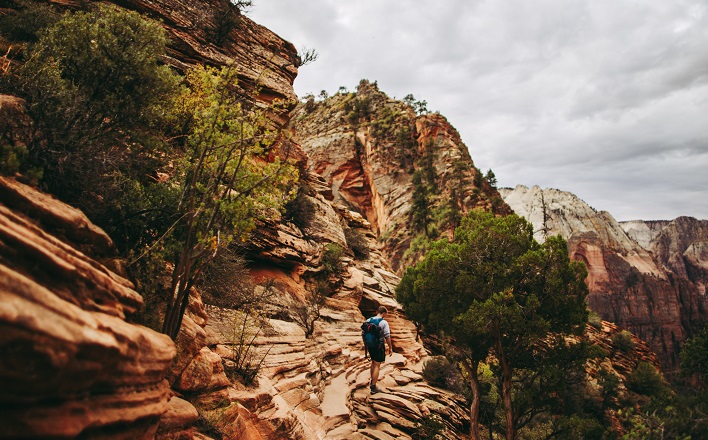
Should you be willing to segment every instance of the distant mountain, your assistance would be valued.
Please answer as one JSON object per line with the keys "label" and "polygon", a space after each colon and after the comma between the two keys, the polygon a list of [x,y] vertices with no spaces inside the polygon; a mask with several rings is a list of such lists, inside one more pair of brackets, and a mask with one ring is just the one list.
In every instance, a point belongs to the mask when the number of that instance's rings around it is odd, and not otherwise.
{"label": "distant mountain", "polygon": [[559,234],[567,240],[571,257],[584,262],[588,269],[589,307],[603,318],[631,331],[647,342],[658,355],[664,368],[668,371],[675,370],[678,364],[678,354],[682,343],[708,321],[708,301],[706,297],[706,281],[708,277],[708,222],[682,216],[674,221],[618,223],[608,212],[598,212],[573,194],[555,189],[518,186],[513,189],[501,189],[500,193],[515,212],[526,218],[534,225],[534,236],[542,242],[546,237]]}

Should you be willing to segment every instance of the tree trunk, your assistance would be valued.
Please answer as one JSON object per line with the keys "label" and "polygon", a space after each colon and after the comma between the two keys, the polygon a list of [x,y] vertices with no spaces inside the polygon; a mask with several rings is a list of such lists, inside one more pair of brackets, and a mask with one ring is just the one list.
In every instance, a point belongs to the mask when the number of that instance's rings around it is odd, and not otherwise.
{"label": "tree trunk", "polygon": [[516,435],[514,425],[512,403],[511,393],[512,389],[512,371],[502,351],[499,361],[502,368],[502,400],[505,408],[506,418],[506,440],[514,440]]}
{"label": "tree trunk", "polygon": [[470,384],[472,395],[472,401],[470,407],[470,440],[481,440],[479,430],[479,420],[480,398],[480,391],[478,373],[479,360],[472,360],[464,359],[462,363],[469,375],[470,379]]}

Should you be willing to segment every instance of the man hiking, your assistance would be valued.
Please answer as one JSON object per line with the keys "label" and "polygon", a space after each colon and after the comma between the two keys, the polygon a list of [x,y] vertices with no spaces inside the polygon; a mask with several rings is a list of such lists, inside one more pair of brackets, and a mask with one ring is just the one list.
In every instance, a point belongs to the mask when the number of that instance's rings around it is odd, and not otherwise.
{"label": "man hiking", "polygon": [[390,326],[384,318],[388,310],[384,306],[380,306],[377,310],[377,315],[368,319],[362,326],[362,337],[364,342],[365,356],[370,355],[371,359],[370,374],[370,385],[371,395],[380,391],[376,386],[378,379],[381,363],[385,361],[386,351],[386,347],[388,347],[388,354],[392,356],[393,350],[390,334]]}

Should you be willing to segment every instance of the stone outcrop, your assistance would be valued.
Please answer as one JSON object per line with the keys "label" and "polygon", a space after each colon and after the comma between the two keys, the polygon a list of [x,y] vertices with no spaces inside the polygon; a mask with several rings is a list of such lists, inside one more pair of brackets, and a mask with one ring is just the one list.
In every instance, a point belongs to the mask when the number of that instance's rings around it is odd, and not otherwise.
{"label": "stone outcrop", "polygon": [[[700,273],[707,261],[702,255],[706,231],[697,226],[701,222],[678,219],[674,222],[631,223],[621,226],[608,212],[597,212],[577,197],[569,193],[553,189],[530,188],[518,186],[514,189],[500,189],[505,200],[516,213],[528,219],[534,225],[534,235],[540,242],[549,236],[560,234],[568,241],[570,256],[586,264],[589,274],[587,280],[590,291],[588,301],[589,307],[603,318],[631,331],[647,342],[659,356],[663,367],[670,372],[678,366],[678,353],[682,342],[708,320],[708,306]],[[694,281],[687,276],[688,271],[698,275]]]}
{"label": "stone outcrop", "polygon": [[643,221],[621,222],[622,228],[643,247],[651,252],[657,258],[661,265],[676,274],[677,278],[690,281],[702,296],[707,295],[708,281],[708,220],[700,220],[690,217],[680,217],[671,221]]}
{"label": "stone outcrop", "polygon": [[[139,12],[160,22],[165,29],[168,37],[168,48],[165,62],[182,71],[197,65],[220,66],[234,65],[238,70],[238,80],[243,96],[259,104],[268,105],[278,102],[291,103],[283,108],[291,109],[297,101],[292,85],[297,74],[300,61],[295,47],[268,29],[252,21],[227,0],[159,0],[155,1],[135,0],[110,2],[121,7]],[[49,0],[56,8],[73,10],[87,6],[85,2],[70,0]],[[287,113],[273,114],[274,121],[281,125],[288,121]]]}
{"label": "stone outcrop", "polygon": [[[461,397],[428,385],[422,380],[421,371],[427,353],[416,337],[416,327],[405,318],[393,296],[398,280],[380,251],[368,220],[344,206],[326,200],[327,191],[320,186],[322,193],[312,191],[308,197],[318,214],[303,230],[289,222],[263,224],[255,233],[248,249],[250,275],[258,282],[271,280],[274,291],[263,310],[248,309],[234,310],[202,305],[198,300],[192,304],[182,329],[185,341],[202,332],[206,337],[203,348],[180,350],[189,354],[174,363],[169,376],[175,390],[191,402],[201,414],[203,431],[216,430],[226,438],[358,439],[377,438],[409,438],[423,418],[438,414],[450,438],[463,438],[468,426],[467,407]],[[380,383],[386,390],[372,397],[368,391],[369,365],[361,347],[360,325],[365,316],[370,316],[379,305],[386,305],[391,312],[389,317],[395,353],[382,368]],[[303,325],[295,317],[294,311],[305,304],[313,288],[313,280],[323,277],[322,259],[326,243],[337,243],[346,249],[335,273],[328,276],[330,293],[319,310],[320,318],[315,320],[313,333],[306,336]],[[367,257],[356,256],[347,246],[347,228],[362,237],[369,251]],[[243,386],[243,365],[260,365],[253,385]],[[319,179],[311,176],[308,185],[317,189]],[[194,314],[209,317],[195,325]]]}
{"label": "stone outcrop", "polygon": [[[261,307],[244,306],[236,310],[203,304],[198,290],[191,292],[190,303],[175,343],[151,330],[125,322],[143,303],[131,284],[120,276],[111,240],[78,211],[9,179],[0,180],[0,303],[1,405],[12,410],[0,414],[2,435],[32,437],[250,439],[407,439],[413,436],[419,423],[434,416],[443,422],[443,438],[465,438],[469,423],[464,398],[426,384],[420,374],[428,354],[394,296],[399,273],[423,254],[423,249],[409,250],[425,233],[411,229],[410,218],[414,190],[413,172],[426,173],[431,208],[438,219],[429,234],[448,236],[456,223],[449,212],[479,208],[503,214],[511,210],[479,172],[455,129],[439,114],[416,115],[408,105],[388,98],[372,83],[362,82],[356,94],[338,94],[320,103],[312,101],[298,107],[289,126],[308,189],[305,198],[316,215],[305,225],[278,219],[262,220],[244,249]],[[299,60],[293,46],[218,0],[128,0],[114,3],[159,19],[171,37],[166,62],[180,70],[198,64],[238,66],[241,92],[258,106],[296,99],[292,86]],[[388,306],[395,353],[382,368],[380,383],[385,391],[372,396],[368,389],[368,361],[363,357],[359,325],[380,305]],[[619,328],[605,322],[594,337],[606,343],[610,367],[624,375],[636,366],[604,340]],[[594,240],[585,239],[576,256],[592,260],[611,259]],[[644,259],[636,254],[621,255],[631,271],[662,272],[657,266],[636,266]],[[598,285],[619,276],[600,270],[594,275]],[[335,264],[324,261],[337,245],[343,253]],[[55,0],[54,4],[71,8],[83,6],[83,2]],[[290,115],[272,114],[275,125],[284,126]],[[647,348],[637,341],[642,356],[656,364]],[[21,109],[22,101],[11,99],[13,108]]]}
{"label": "stone outcrop", "polygon": [[[363,80],[355,93],[339,93],[321,102],[309,101],[299,106],[293,114],[290,125],[293,137],[307,155],[307,170],[324,178],[332,200],[362,214],[383,243],[383,253],[397,273],[401,273],[406,264],[416,260],[421,254],[414,252],[405,255],[417,233],[410,226],[411,209],[414,189],[413,174],[416,170],[432,174],[435,181],[427,183],[435,188],[430,198],[430,210],[456,210],[463,213],[474,208],[504,213],[511,212],[495,190],[488,184],[474,164],[457,131],[439,114],[416,115],[409,105],[390,98],[378,90],[376,84]],[[450,233],[454,226],[454,222],[435,224],[436,234]]]}
{"label": "stone outcrop", "polygon": [[111,239],[77,210],[14,180],[0,177],[0,328],[0,384],[0,403],[4,408],[0,415],[0,431],[3,437],[44,438],[153,438],[160,415],[166,411],[170,394],[165,372],[176,352],[170,338],[124,320],[143,304],[130,282],[86,254],[111,255]]}

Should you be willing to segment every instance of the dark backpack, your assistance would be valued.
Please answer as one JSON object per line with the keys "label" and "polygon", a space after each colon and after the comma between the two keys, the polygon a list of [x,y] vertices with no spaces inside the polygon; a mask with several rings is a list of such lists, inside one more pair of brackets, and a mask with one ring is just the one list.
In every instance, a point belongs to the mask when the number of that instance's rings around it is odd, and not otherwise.
{"label": "dark backpack", "polygon": [[384,342],[381,327],[380,329],[379,324],[384,318],[372,318],[364,322],[361,326],[363,340],[368,351],[382,349]]}

